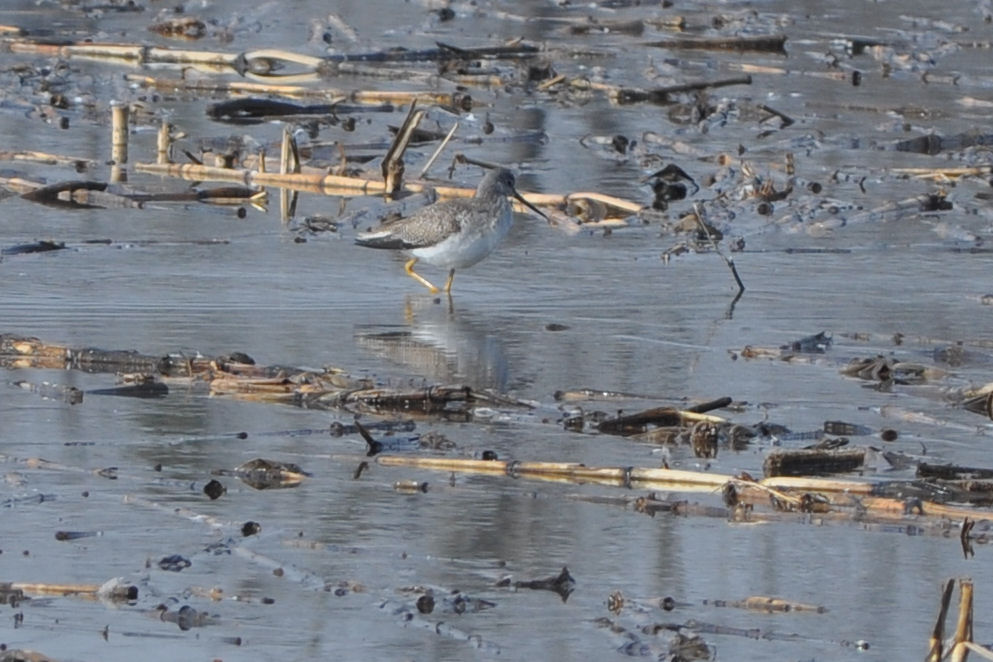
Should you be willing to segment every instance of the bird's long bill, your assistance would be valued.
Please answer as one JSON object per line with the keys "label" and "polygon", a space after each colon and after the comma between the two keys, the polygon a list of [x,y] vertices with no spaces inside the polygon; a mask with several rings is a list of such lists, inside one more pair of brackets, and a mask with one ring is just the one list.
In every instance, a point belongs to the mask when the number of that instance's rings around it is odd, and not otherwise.
{"label": "bird's long bill", "polygon": [[545,219],[545,220],[550,222],[550,219],[539,209],[535,206],[530,203],[522,196],[515,190],[512,195],[519,201],[524,205]]}

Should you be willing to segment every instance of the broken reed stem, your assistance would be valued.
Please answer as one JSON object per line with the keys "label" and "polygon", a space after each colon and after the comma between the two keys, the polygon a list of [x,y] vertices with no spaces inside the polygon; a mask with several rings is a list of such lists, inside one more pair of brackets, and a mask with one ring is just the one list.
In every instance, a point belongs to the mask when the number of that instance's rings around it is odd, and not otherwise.
{"label": "broken reed stem", "polygon": [[824,613],[827,609],[823,606],[814,604],[802,603],[770,596],[749,596],[743,600],[723,601],[719,604],[720,607],[733,608],[771,613],[776,612],[793,612],[800,611],[807,612]]}
{"label": "broken reed stem", "polygon": [[655,482],[669,486],[677,485],[690,489],[710,491],[720,488],[734,477],[727,475],[657,468],[619,467],[591,467],[574,463],[472,460],[453,458],[433,458],[391,455],[381,455],[376,458],[377,463],[386,466],[401,466],[441,471],[463,471],[473,473],[508,475],[564,482],[593,482],[609,484],[644,482]]}
{"label": "broken reed stem", "polygon": [[459,126],[458,120],[454,125],[429,158],[419,173],[419,178],[424,178],[430,168],[450,141]]}
{"label": "broken reed stem", "polygon": [[138,598],[138,587],[124,584],[116,579],[111,579],[101,585],[93,584],[61,584],[18,582],[0,582],[0,592],[18,591],[24,594],[39,595],[80,596],[90,599],[133,600]]}
{"label": "broken reed stem", "polygon": [[11,589],[18,590],[31,594],[64,595],[70,595],[74,594],[83,595],[94,595],[100,590],[101,586],[96,584],[60,584],[17,582],[13,582],[9,585]]}
{"label": "broken reed stem", "polygon": [[[415,53],[408,51],[401,54],[393,51],[362,55],[314,57],[269,49],[239,53],[229,53],[149,47],[141,44],[87,43],[48,44],[19,39],[7,41],[10,52],[34,54],[67,59],[79,58],[121,61],[132,66],[167,65],[202,71],[210,74],[235,72],[243,77],[266,80],[275,79],[282,83],[322,82],[330,76],[349,74],[422,81],[428,84],[437,81],[440,77],[409,69],[382,66],[383,62],[421,62],[446,60],[452,57],[450,50],[441,48]],[[508,59],[533,57],[537,50],[534,46],[473,49],[462,52],[472,57]],[[498,75],[459,75],[451,72],[444,79],[457,84],[493,86],[506,82]]]}
{"label": "broken reed stem", "polygon": [[781,503],[785,503],[789,504],[793,507],[799,507],[801,500],[799,497],[788,494],[775,488],[760,482],[753,483],[751,482],[739,482],[734,483],[735,485],[753,489],[757,489],[768,494],[771,498],[778,499]]}
{"label": "broken reed stem", "polygon": [[929,643],[929,652],[925,659],[925,662],[940,662],[943,656],[944,632],[945,623],[955,583],[954,579],[949,579],[943,588],[938,617],[935,623]]}
{"label": "broken reed stem", "polygon": [[[303,172],[292,174],[269,173],[259,170],[224,168],[194,164],[174,164],[140,163],[135,165],[135,171],[196,181],[215,181],[237,183],[254,187],[268,186],[289,188],[295,190],[326,195],[350,196],[377,195],[384,193],[385,185],[381,180],[367,179],[329,174],[324,170],[308,169]],[[594,192],[579,192],[568,194],[545,194],[520,192],[524,198],[536,206],[565,206],[572,200],[586,198],[601,202],[617,212],[627,214],[636,213],[643,207],[638,203]],[[417,193],[433,188],[441,198],[472,197],[475,193],[475,189],[423,184],[407,180],[404,185],[406,191]],[[514,207],[521,211],[525,209],[516,202]]]}
{"label": "broken reed stem", "polygon": [[989,649],[974,643],[975,642],[964,642],[963,646],[969,651],[978,655],[984,659],[993,661],[993,652]]}
{"label": "broken reed stem", "polygon": [[468,98],[466,94],[437,92],[427,90],[417,91],[362,90],[348,91],[334,88],[234,81],[224,82],[201,79],[195,80],[155,78],[138,74],[125,74],[125,80],[146,87],[169,91],[173,90],[178,91],[211,94],[274,95],[287,98],[332,100],[343,98],[351,103],[370,104],[379,105],[385,103],[404,105],[416,100],[425,103],[462,108]]}
{"label": "broken reed stem", "polygon": [[0,160],[7,160],[38,163],[48,165],[68,166],[81,170],[95,166],[95,162],[89,159],[81,158],[30,150],[22,150],[20,151],[0,151]]}
{"label": "broken reed stem", "polygon": [[[608,195],[595,192],[574,192],[565,196],[564,202],[567,205],[577,200],[583,199],[601,203],[616,210],[626,213],[634,214],[640,212],[643,206],[638,203]],[[541,195],[533,195],[529,196],[524,196],[533,204],[555,204],[550,202],[542,202],[543,198]],[[562,197],[552,195],[551,198],[557,198]],[[534,202],[536,198],[539,202]]]}
{"label": "broken reed stem", "polygon": [[404,169],[403,155],[408,147],[414,132],[425,114],[424,110],[417,109],[415,100],[410,107],[403,123],[397,131],[396,135],[387,152],[381,165],[381,171],[385,185],[385,190],[387,197],[391,197],[402,188]]}
{"label": "broken reed stem", "polygon": [[731,271],[739,289],[738,292],[739,295],[745,291],[745,287],[739,275],[733,260],[733,258],[725,256],[720,250],[709,229],[703,219],[703,213],[702,206],[698,203],[694,203],[694,214],[698,224],[707,237],[716,253],[719,255]]}
{"label": "broken reed stem", "polygon": [[973,601],[973,582],[968,579],[959,579],[960,592],[959,611],[955,634],[953,639],[954,643],[950,657],[950,662],[965,662],[969,650],[965,643],[972,641]]}
{"label": "broken reed stem", "polygon": [[316,71],[326,62],[323,58],[305,55],[280,49],[261,49],[245,54],[246,68],[255,72],[266,71],[271,68],[269,62],[289,62]]}
{"label": "broken reed stem", "polygon": [[987,165],[985,166],[978,166],[947,168],[898,168],[892,169],[893,173],[901,174],[911,176],[922,179],[929,179],[941,181],[956,179],[964,177],[982,177],[989,176],[993,170],[993,166]]}
{"label": "broken reed stem", "polygon": [[[852,507],[886,521],[903,520],[908,516],[905,502],[899,499],[870,496],[879,488],[879,484],[847,480],[789,477],[774,477],[755,482],[739,480],[732,475],[648,467],[594,467],[573,463],[530,461],[490,461],[453,458],[424,458],[396,455],[378,455],[376,462],[385,466],[416,468],[437,471],[500,475],[553,482],[592,483],[614,486],[692,492],[717,492],[730,483],[743,492],[752,490],[763,497],[772,494],[792,503],[795,494],[804,492],[836,496],[829,506],[844,518],[851,518]],[[920,514],[914,516],[918,521],[940,519],[959,520],[976,515],[976,509],[951,506],[927,501],[922,504]],[[822,519],[828,514],[819,514]]]}
{"label": "broken reed stem", "polygon": [[579,89],[605,92],[612,101],[621,104],[644,102],[663,104],[671,103],[673,95],[693,92],[727,86],[742,85],[749,85],[753,82],[750,75],[742,76],[712,81],[705,81],[686,83],[659,88],[647,89],[619,87],[615,85],[582,79],[571,79],[567,81],[570,86]]}
{"label": "broken reed stem", "polygon": [[846,81],[851,74],[844,71],[800,71],[784,67],[780,67],[739,62],[727,62],[726,69],[733,71],[739,71],[750,74],[771,75],[779,75],[800,76],[806,78],[824,79],[835,81]]}

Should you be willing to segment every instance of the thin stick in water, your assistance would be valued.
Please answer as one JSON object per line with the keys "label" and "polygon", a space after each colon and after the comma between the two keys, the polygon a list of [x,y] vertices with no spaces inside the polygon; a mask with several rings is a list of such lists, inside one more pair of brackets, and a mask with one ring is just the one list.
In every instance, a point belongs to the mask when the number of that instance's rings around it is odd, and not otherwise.
{"label": "thin stick in water", "polygon": [[745,291],[745,287],[739,275],[733,260],[733,258],[725,256],[720,250],[709,229],[703,219],[703,212],[701,204],[694,204],[694,214],[698,224],[706,235],[716,253],[720,256],[730,269],[739,289],[738,291],[739,295]]}
{"label": "thin stick in water", "polygon": [[450,141],[458,127],[460,123],[456,122],[451,129],[424,165],[419,174],[419,178],[423,179],[426,175],[427,172]]}

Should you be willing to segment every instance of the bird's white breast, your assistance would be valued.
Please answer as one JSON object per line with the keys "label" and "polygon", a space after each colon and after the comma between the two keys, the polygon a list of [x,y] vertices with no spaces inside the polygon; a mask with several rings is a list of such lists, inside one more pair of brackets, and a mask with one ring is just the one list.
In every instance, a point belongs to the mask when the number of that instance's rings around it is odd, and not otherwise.
{"label": "bird's white breast", "polygon": [[510,204],[504,198],[483,223],[463,221],[463,228],[461,232],[454,234],[431,246],[417,248],[410,251],[412,255],[429,263],[447,268],[464,268],[475,264],[490,254],[505,237],[514,221]]}

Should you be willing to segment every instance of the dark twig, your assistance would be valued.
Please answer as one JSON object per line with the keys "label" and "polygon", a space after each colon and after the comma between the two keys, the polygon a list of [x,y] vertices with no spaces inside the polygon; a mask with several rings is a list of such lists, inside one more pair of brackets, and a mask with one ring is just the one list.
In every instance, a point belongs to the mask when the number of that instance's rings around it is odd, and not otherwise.
{"label": "dark twig", "polygon": [[757,106],[762,110],[763,110],[778,118],[782,121],[781,128],[785,128],[795,123],[795,120],[784,113],[764,104]]}
{"label": "dark twig", "polygon": [[724,255],[719,248],[717,243],[703,219],[703,210],[701,205],[697,203],[694,206],[694,211],[697,222],[707,237],[716,253],[720,256],[730,269],[738,287],[738,295],[740,296],[746,289],[739,275],[733,260],[733,258]]}
{"label": "dark twig", "polygon": [[647,101],[652,103],[665,104],[671,103],[673,95],[712,89],[720,87],[738,85],[749,85],[753,82],[751,75],[743,75],[719,80],[684,83],[646,90],[635,88],[618,88],[611,90],[613,96],[621,104]]}

